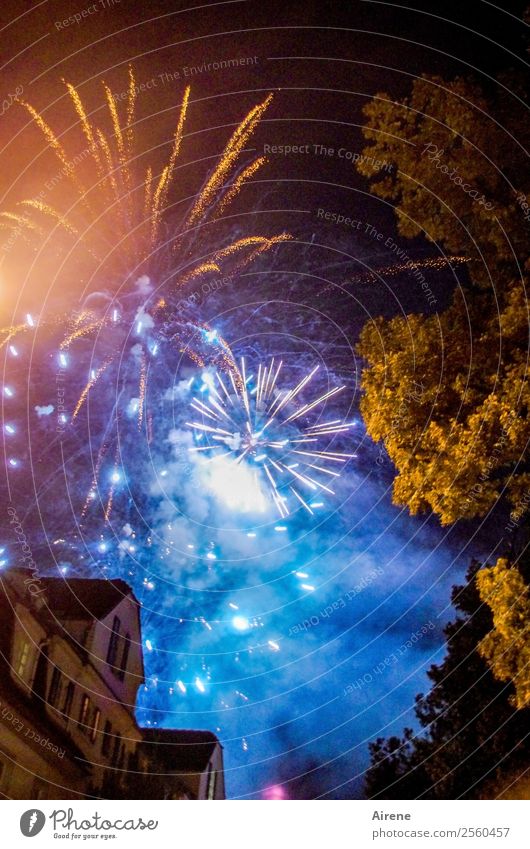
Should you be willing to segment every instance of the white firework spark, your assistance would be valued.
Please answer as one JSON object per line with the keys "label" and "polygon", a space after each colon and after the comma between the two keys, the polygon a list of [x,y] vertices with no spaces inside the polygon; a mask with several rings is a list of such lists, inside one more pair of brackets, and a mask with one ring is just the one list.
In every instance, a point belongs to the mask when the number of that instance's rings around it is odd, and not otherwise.
{"label": "white firework spark", "polygon": [[242,358],[239,381],[231,371],[225,380],[217,371],[214,376],[206,375],[202,389],[204,401],[195,397],[191,405],[199,419],[185,423],[195,432],[196,444],[190,452],[207,452],[215,462],[223,458],[235,468],[244,463],[250,464],[265,486],[282,519],[290,514],[292,505],[303,508],[313,515],[312,498],[322,492],[335,495],[330,485],[348,461],[357,455],[322,447],[322,443],[349,431],[353,425],[337,419],[307,423],[313,414],[346,387],[337,385],[310,402],[302,402],[299,397],[318,371],[318,365],[292,389],[278,389],[282,362],[276,363],[274,359],[267,365],[259,365],[256,378],[247,374],[246,362]]}

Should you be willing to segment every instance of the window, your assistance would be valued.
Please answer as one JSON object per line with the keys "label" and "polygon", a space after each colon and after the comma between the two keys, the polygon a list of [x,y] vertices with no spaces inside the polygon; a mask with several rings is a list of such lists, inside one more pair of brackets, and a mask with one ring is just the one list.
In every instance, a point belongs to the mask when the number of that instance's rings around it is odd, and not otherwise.
{"label": "window", "polygon": [[87,695],[83,695],[80,710],[78,724],[81,732],[88,737],[93,742],[95,741],[99,727],[101,718],[101,710],[95,706]]}
{"label": "window", "polygon": [[54,667],[52,675],[50,685],[48,693],[48,697],[47,702],[52,706],[56,706],[59,701],[61,688],[61,671],[56,667]]}
{"label": "window", "polygon": [[47,682],[48,680],[50,667],[48,657],[48,646],[42,642],[38,648],[38,652],[32,684],[32,691],[34,696],[41,702],[45,701],[48,687]]}
{"label": "window", "polygon": [[111,666],[115,666],[117,658],[117,655],[120,638],[119,634],[121,623],[119,617],[115,616],[113,622],[112,631],[110,636],[107,657],[107,663]]}
{"label": "window", "polygon": [[207,787],[207,799],[211,800],[215,799],[216,781],[216,771],[214,771],[210,762],[208,766]]}
{"label": "window", "polygon": [[19,677],[24,678],[27,669],[30,651],[30,644],[28,641],[24,641],[20,649],[16,670]]}
{"label": "window", "polygon": [[65,689],[64,695],[64,699],[61,711],[66,718],[69,718],[71,713],[74,693],[75,686],[73,682],[69,682]]}
{"label": "window", "polygon": [[112,766],[116,766],[121,757],[122,744],[121,739],[121,735],[117,733],[114,739],[114,743],[113,748],[111,762]]}
{"label": "window", "polygon": [[124,639],[123,643],[123,647],[118,676],[122,681],[124,678],[127,665],[131,642],[130,634],[128,632]]}
{"label": "window", "polygon": [[105,721],[104,729],[102,735],[101,751],[103,755],[109,755],[111,749],[112,737],[112,723],[108,720]]}
{"label": "window", "polygon": [[[90,701],[88,695],[83,695],[81,703],[80,711],[79,715],[78,724],[81,728],[81,730],[86,730],[86,723],[89,707]],[[85,728],[82,727],[85,726]]]}
{"label": "window", "polygon": [[90,733],[90,738],[93,743],[95,741],[100,722],[101,715],[101,711],[97,708],[93,711]]}

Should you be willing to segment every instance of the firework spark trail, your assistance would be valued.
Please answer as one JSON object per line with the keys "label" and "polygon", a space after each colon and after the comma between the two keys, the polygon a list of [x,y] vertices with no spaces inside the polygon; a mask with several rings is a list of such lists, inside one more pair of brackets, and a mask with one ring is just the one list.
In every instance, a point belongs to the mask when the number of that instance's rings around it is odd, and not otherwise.
{"label": "firework spark trail", "polygon": [[[258,257],[272,249],[276,245],[292,240],[292,236],[286,232],[272,237],[251,236],[240,239],[223,248],[213,252],[209,260],[200,267],[203,273],[222,273],[225,281],[232,279],[255,261]],[[228,258],[236,258],[236,264],[227,272],[223,272],[217,261]],[[199,275],[199,269],[194,269],[178,280],[178,287],[182,286]],[[251,249],[247,255],[239,256],[247,248]]]}
{"label": "firework spark trail", "polygon": [[106,456],[108,445],[105,441],[98,452],[90,489],[87,494],[81,513],[81,519],[84,519],[88,510],[91,501],[95,499],[98,485],[99,476],[105,456]]}
{"label": "firework spark trail", "polygon": [[[471,258],[460,255],[453,255],[445,257],[433,257],[420,260],[411,260],[405,263],[382,267],[371,270],[366,269],[350,277],[339,285],[343,286],[352,285],[356,283],[366,283],[377,282],[379,278],[386,278],[396,276],[405,272],[426,269],[436,271],[445,269],[455,266],[466,264],[472,261]],[[318,292],[319,297],[335,289],[337,284],[329,283]]]}
{"label": "firework spark trail", "polygon": [[83,389],[74,408],[72,415],[72,421],[75,420],[87,398],[90,391],[96,384],[112,362],[112,360],[108,360],[94,372],[94,373]]}
{"label": "firework spark trail", "polygon": [[114,467],[111,478],[111,483],[107,498],[107,504],[105,508],[105,524],[109,521],[114,499],[114,493],[116,489],[115,485],[118,481],[120,477],[120,465],[118,452],[117,451],[114,460]]}
{"label": "firework spark trail", "polygon": [[[203,397],[207,397],[207,402],[198,398],[192,399],[191,406],[201,419],[187,422],[199,441],[205,439],[206,443],[189,448],[190,452],[209,452],[211,462],[228,457],[227,481],[230,475],[229,465],[237,466],[244,461],[253,464],[253,471],[259,471],[268,488],[268,493],[283,518],[290,514],[286,493],[287,489],[310,514],[314,511],[295,485],[301,483],[313,493],[322,490],[333,495],[334,491],[308,469],[334,476],[339,475],[325,467],[332,463],[346,464],[355,454],[319,449],[318,444],[323,436],[334,437],[348,432],[353,425],[336,420],[293,428],[289,426],[341,392],[345,386],[335,387],[310,402],[294,405],[299,396],[317,372],[317,366],[291,390],[279,390],[277,386],[283,362],[275,364],[274,358],[269,365],[259,364],[256,381],[248,374],[244,357],[239,365],[242,382],[238,385],[230,371],[230,385],[228,389],[219,373],[215,374],[217,385],[211,380],[202,386]],[[312,443],[313,451],[300,450],[305,443]],[[280,416],[280,412],[295,405],[294,411]],[[316,458],[322,465],[318,466],[313,462]]]}
{"label": "firework spark trail", "polygon": [[173,179],[175,167],[181,148],[187,111],[189,103],[191,88],[188,86],[185,90],[178,122],[174,137],[173,147],[167,167],[167,177],[160,199],[160,207],[164,207],[166,203],[168,190]]}
{"label": "firework spark trail", "polygon": [[53,219],[70,234],[76,236],[79,234],[77,229],[59,212],[49,205],[38,199],[28,199],[21,201],[19,205],[34,209]]}
{"label": "firework spark trail", "polygon": [[21,324],[17,324],[19,325],[14,325],[0,329],[0,333],[5,334],[5,336],[0,342],[0,350],[5,346],[14,338],[21,332],[25,330],[27,325]]}
{"label": "firework spark trail", "polygon": [[41,226],[40,226],[30,218],[13,212],[6,211],[0,213],[0,226],[3,229],[10,229],[25,228],[36,233],[42,237],[44,235],[44,231]]}
{"label": "firework spark trail", "polygon": [[211,206],[218,203],[218,196],[220,191],[237,163],[239,156],[245,145],[252,135],[272,100],[272,95],[268,95],[264,101],[253,108],[237,128],[226,147],[219,164],[201,192],[190,213],[187,220],[188,227],[205,218]]}
{"label": "firework spark trail", "polygon": [[214,218],[218,218],[223,214],[225,210],[239,193],[242,187],[268,160],[264,157],[259,157],[243,170],[236,178],[219,205],[215,213]]}
{"label": "firework spark trail", "polygon": [[23,104],[30,114],[37,125],[43,133],[50,146],[55,153],[70,178],[78,185],[73,165],[69,160],[63,147],[54,132],[36,109],[28,103],[23,102]]}
{"label": "firework spark trail", "polygon": [[207,261],[192,270],[180,279],[180,285],[184,285],[194,279],[207,273],[216,273],[220,274],[221,270],[219,265],[211,261]]}
{"label": "firework spark trail", "polygon": [[128,146],[128,151],[130,157],[133,149],[134,139],[133,125],[136,103],[136,90],[135,79],[132,66],[128,66],[128,72],[129,84],[128,93],[126,115],[126,131]]}
{"label": "firework spark trail", "polygon": [[62,81],[66,86],[79,118],[80,119],[83,132],[88,142],[90,151],[96,164],[98,173],[100,177],[105,177],[105,170],[99,154],[98,147],[94,135],[93,129],[89,121],[81,99],[77,91],[73,85],[64,80]]}
{"label": "firework spark trail", "polygon": [[138,415],[137,422],[138,430],[141,431],[144,417],[144,410],[146,389],[147,373],[147,367],[145,353],[142,351],[140,363],[139,391],[138,404]]}
{"label": "firework spark trail", "polygon": [[73,342],[96,331],[101,330],[109,321],[105,318],[89,321],[84,325],[75,329],[60,342],[59,347],[60,350],[67,350]]}

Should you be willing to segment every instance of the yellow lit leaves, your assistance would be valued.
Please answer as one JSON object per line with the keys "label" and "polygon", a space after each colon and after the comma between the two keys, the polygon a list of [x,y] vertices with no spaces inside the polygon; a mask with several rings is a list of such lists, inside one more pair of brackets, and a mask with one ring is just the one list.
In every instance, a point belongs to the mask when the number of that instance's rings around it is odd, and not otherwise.
{"label": "yellow lit leaves", "polygon": [[505,558],[499,558],[496,565],[479,571],[476,578],[481,600],[490,607],[493,618],[493,629],[479,642],[478,651],[488,663],[495,678],[501,681],[512,681],[515,687],[515,693],[511,700],[518,709],[530,706],[530,595],[529,590],[517,568],[511,567]]}

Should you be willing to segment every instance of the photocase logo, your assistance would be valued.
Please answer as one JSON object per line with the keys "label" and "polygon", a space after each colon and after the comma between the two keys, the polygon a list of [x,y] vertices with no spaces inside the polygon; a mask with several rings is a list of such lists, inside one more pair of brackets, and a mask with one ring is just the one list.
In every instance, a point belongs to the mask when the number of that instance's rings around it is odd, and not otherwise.
{"label": "photocase logo", "polygon": [[32,837],[38,834],[44,826],[46,819],[45,814],[41,811],[37,809],[31,809],[22,814],[20,821],[20,828],[23,835],[28,837]]}

